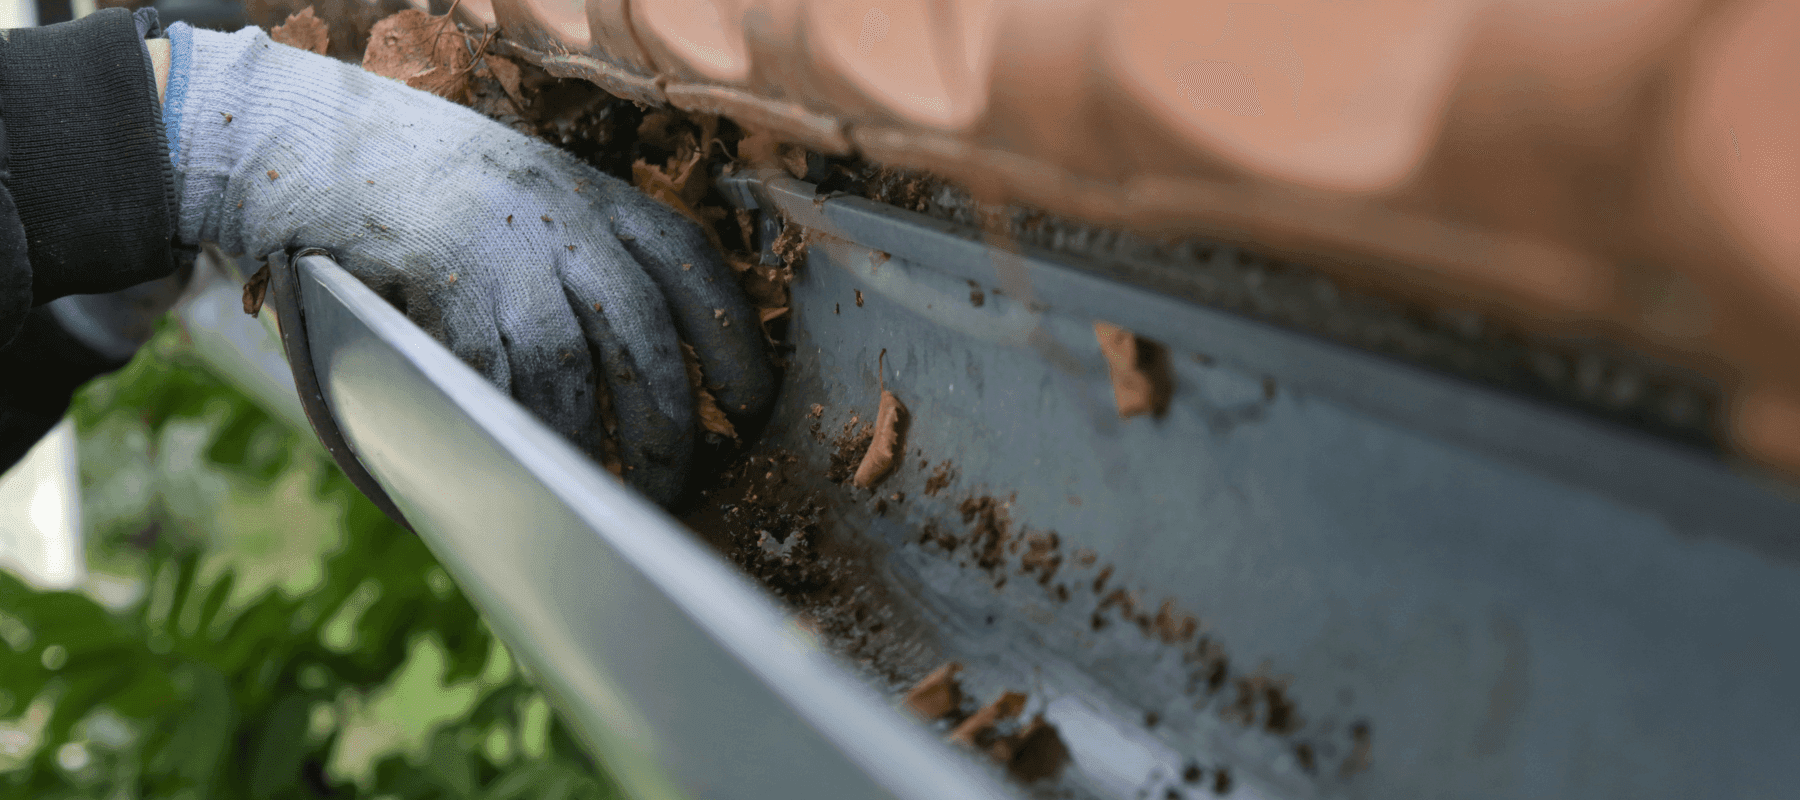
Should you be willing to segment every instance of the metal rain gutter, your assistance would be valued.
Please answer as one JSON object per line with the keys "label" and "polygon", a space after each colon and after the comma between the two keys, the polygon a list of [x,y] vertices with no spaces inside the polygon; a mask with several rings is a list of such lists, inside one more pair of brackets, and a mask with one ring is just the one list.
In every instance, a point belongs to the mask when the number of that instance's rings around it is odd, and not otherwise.
{"label": "metal rain gutter", "polygon": [[998,784],[840,670],[748,580],[676,522],[576,451],[327,257],[303,257],[300,278],[317,375],[348,440],[501,636],[540,678],[574,727],[632,794],[643,797],[772,798],[940,798],[1004,796]]}

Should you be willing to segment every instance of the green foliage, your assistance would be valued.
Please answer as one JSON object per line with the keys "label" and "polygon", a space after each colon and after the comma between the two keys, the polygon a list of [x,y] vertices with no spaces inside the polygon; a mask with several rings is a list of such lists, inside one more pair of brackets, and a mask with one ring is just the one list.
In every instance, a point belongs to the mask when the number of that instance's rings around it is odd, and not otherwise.
{"label": "green foliage", "polygon": [[[124,370],[85,387],[73,407],[82,439],[91,567],[125,588],[106,604],[107,592],[42,592],[0,572],[0,724],[0,795],[23,798],[601,798],[617,794],[544,707],[542,699],[419,540],[387,520],[332,467],[307,432],[294,431],[194,362],[170,324]],[[434,702],[444,719],[422,723]]]}

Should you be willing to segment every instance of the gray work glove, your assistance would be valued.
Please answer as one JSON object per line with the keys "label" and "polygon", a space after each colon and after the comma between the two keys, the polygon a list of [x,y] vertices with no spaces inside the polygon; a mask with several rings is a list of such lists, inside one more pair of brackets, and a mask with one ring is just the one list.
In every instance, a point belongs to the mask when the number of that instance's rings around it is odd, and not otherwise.
{"label": "gray work glove", "polygon": [[757,316],[701,230],[676,212],[549,145],[527,138],[468,109],[334,60],[275,43],[256,28],[224,34],[175,25],[171,28],[171,69],[164,109],[179,195],[179,237],[185,243],[214,242],[235,255],[319,246],[495,384],[597,459],[603,436],[595,383],[596,367],[612,397],[627,481],[662,503],[681,489],[695,435],[695,410],[678,343],[683,339],[695,347],[707,382],[728,413],[756,414],[772,399],[774,378],[763,351]]}

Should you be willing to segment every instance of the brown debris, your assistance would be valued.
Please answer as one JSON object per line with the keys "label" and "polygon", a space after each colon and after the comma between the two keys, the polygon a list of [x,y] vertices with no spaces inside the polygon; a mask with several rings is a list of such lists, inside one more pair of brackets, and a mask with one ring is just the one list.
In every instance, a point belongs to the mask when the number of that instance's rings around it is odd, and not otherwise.
{"label": "brown debris", "polygon": [[1294,746],[1294,752],[1297,762],[1302,770],[1310,774],[1316,772],[1316,758],[1312,746],[1304,742]]}
{"label": "brown debris", "polygon": [[804,180],[809,172],[808,157],[807,151],[803,148],[785,144],[781,149],[780,156],[783,165],[788,173],[797,180]]}
{"label": "brown debris", "polygon": [[1010,523],[1003,505],[991,497],[972,498],[965,499],[958,507],[965,524],[974,524],[970,537],[972,550],[980,567],[991,572],[1000,566],[1005,556],[1004,548]]}
{"label": "brown debris", "polygon": [[1010,736],[1002,737],[989,748],[989,755],[996,761],[1006,766],[1012,776],[1025,784],[1056,777],[1071,755],[1054,726],[1037,715],[1020,731]]}
{"label": "brown debris", "polygon": [[770,131],[751,128],[737,143],[738,161],[760,169],[781,169],[796,180],[804,180],[809,173],[808,154],[804,147],[781,142]]}
{"label": "brown debris", "polygon": [[1036,573],[1040,584],[1047,586],[1061,564],[1062,556],[1057,552],[1060,542],[1058,534],[1052,530],[1047,532],[1026,534],[1024,540],[1027,550],[1021,557],[1021,567],[1024,574]]}
{"label": "brown debris", "polygon": [[995,700],[973,713],[952,731],[949,737],[951,741],[970,746],[976,746],[978,738],[991,733],[998,722],[1015,717],[1023,710],[1028,696],[1023,693],[1008,691]]}
{"label": "brown debris", "polygon": [[883,167],[875,170],[868,176],[865,185],[865,194],[871,199],[913,211],[924,211],[928,209],[930,199],[936,188],[935,180],[924,174]]}
{"label": "brown debris", "polygon": [[1113,573],[1114,567],[1109,565],[1101,569],[1093,582],[1092,587],[1093,592],[1098,595],[1103,592],[1106,585]]}
{"label": "brown debris", "polygon": [[362,64],[364,70],[401,81],[409,86],[461,103],[467,100],[473,58],[465,35],[447,16],[435,17],[416,9],[406,9],[384,19],[374,25]]}
{"label": "brown debris", "polygon": [[1172,599],[1166,599],[1159,608],[1154,618],[1153,629],[1161,641],[1167,644],[1171,644],[1191,638],[1197,633],[1199,621],[1195,616],[1178,609]]}
{"label": "brown debris", "polygon": [[1166,411],[1172,388],[1165,352],[1159,345],[1136,336],[1132,331],[1104,322],[1096,321],[1093,327],[1103,354],[1107,360],[1119,416],[1125,418],[1145,414],[1159,416]]}
{"label": "brown debris", "polygon": [[1285,693],[1289,679],[1285,677],[1272,677],[1266,674],[1266,664],[1249,675],[1244,675],[1233,681],[1237,693],[1231,704],[1221,711],[1221,716],[1249,726],[1261,720],[1263,728],[1271,733],[1284,734],[1296,731],[1302,726],[1296,705]]}
{"label": "brown debris", "polygon": [[852,484],[859,488],[871,488],[891,471],[902,449],[902,438],[908,410],[894,394],[885,389],[884,349],[878,357],[878,376],[881,380],[882,386],[873,437],[852,478]]}
{"label": "brown debris", "polygon": [[1352,750],[1342,763],[1339,770],[1340,777],[1347,778],[1368,768],[1371,762],[1372,750],[1372,734],[1367,723],[1358,722],[1351,726]]}
{"label": "brown debris", "polygon": [[1120,587],[1105,596],[1098,605],[1098,610],[1103,611],[1113,607],[1118,607],[1123,617],[1130,618],[1136,606],[1136,598],[1134,594]]}
{"label": "brown debris", "polygon": [[1075,550],[1074,555],[1075,563],[1081,567],[1092,567],[1097,561],[1097,554],[1094,550],[1084,547],[1080,547]]}
{"label": "brown debris", "polygon": [[328,46],[324,54],[341,60],[354,61],[363,55],[373,25],[383,18],[408,7],[407,0],[247,0],[243,3],[246,22],[272,31],[286,19],[309,8],[315,9],[315,17],[325,24],[328,32]]}
{"label": "brown debris", "polygon": [[956,676],[963,668],[957,662],[948,662],[935,670],[915,684],[905,696],[904,702],[908,709],[925,721],[933,721],[949,715],[959,707],[962,699],[961,688]]}
{"label": "brown debris", "polygon": [[506,57],[488,53],[483,55],[481,64],[475,71],[478,76],[492,76],[501,86],[506,95],[519,110],[526,108],[527,102],[523,94],[522,83],[523,79],[522,70],[516,62]]}
{"label": "brown debris", "polygon": [[738,438],[735,428],[718,403],[715,397],[704,385],[702,370],[697,354],[693,347],[684,341],[681,345],[688,380],[694,393],[697,415],[704,429],[710,432],[734,439]]}
{"label": "brown debris", "polygon": [[717,250],[724,251],[709,217],[722,215],[722,209],[708,209],[719,214],[704,214],[696,208],[709,185],[703,166],[705,153],[695,148],[684,158],[672,157],[663,165],[652,164],[641,158],[633,162],[631,183],[646,194],[669,206],[701,227],[707,234]]}
{"label": "brown debris", "polygon": [[326,24],[315,15],[313,7],[309,5],[297,13],[289,15],[283,24],[273,27],[270,31],[270,36],[273,41],[322,55],[326,53],[329,42],[329,32]]}
{"label": "brown debris", "polygon": [[261,307],[263,306],[271,275],[269,265],[265,262],[249,279],[244,286],[243,292],[242,305],[245,315],[258,316]]}
{"label": "brown debris", "polygon": [[[928,496],[936,496],[941,490],[949,485],[956,478],[956,472],[949,460],[940,463],[934,472],[926,480],[923,491]],[[923,461],[920,468],[923,468]]]}
{"label": "brown debris", "polygon": [[1197,644],[1195,649],[1184,655],[1184,661],[1199,664],[1199,668],[1190,677],[1186,691],[1191,694],[1204,685],[1208,695],[1215,694],[1224,687],[1228,674],[1229,662],[1221,646],[1209,638],[1202,638]]}
{"label": "brown debris", "polygon": [[792,267],[804,259],[807,244],[805,231],[804,227],[791,223],[786,223],[778,236],[771,246],[772,251],[788,266]]}
{"label": "brown debris", "polygon": [[928,520],[921,529],[921,544],[934,543],[947,551],[954,550],[959,543],[958,537],[944,531],[934,522]]}

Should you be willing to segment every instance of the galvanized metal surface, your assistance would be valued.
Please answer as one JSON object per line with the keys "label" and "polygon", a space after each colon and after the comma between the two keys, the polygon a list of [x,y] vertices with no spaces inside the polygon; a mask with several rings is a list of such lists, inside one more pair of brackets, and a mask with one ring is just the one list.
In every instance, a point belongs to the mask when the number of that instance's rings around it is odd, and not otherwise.
{"label": "galvanized metal surface", "polygon": [[[925,624],[902,671],[954,657],[966,665],[964,687],[978,699],[1021,688],[1068,745],[1073,765],[1048,792],[1097,797],[1209,797],[1224,770],[1232,797],[1785,797],[1788,755],[1800,750],[1800,642],[1784,634],[1800,609],[1800,505],[1689,450],[1137,288],[1090,266],[985,245],[965,230],[850,197],[816,203],[809,185],[768,177],[727,182],[729,193],[816,231],[795,284],[789,377],[760,447],[791,450],[830,500],[828,535],[866,554],[865,570],[902,615]],[[667,517],[613,481],[327,259],[308,258],[301,269],[316,366],[345,433],[505,639],[540,674],[563,711],[636,795],[705,797],[1007,796],[992,774],[889,709],[877,692],[814,648],[756,588]],[[878,491],[908,498],[886,511],[822,478],[829,453],[809,427],[819,402],[827,428],[873,411],[878,351],[887,351],[885,384],[912,409],[905,463]],[[956,529],[963,499],[1002,498],[1014,530],[1057,531],[1064,562],[1055,580],[1005,582],[920,539],[927,523]],[[1117,420],[1091,321],[1120,323],[1168,345],[1177,384],[1165,417]],[[1191,652],[1120,620],[1096,627],[1112,589],[1127,589],[1137,605],[1195,612],[1232,666],[1221,692],[1193,691]],[[1274,732],[1229,719],[1237,678],[1284,675],[1298,726]],[[916,453],[931,465],[951,461],[957,478],[932,497]],[[1358,725],[1372,732],[1366,768],[1357,771]],[[1091,588],[1101,567],[1112,568],[1106,592]],[[1202,784],[1181,779],[1191,765],[1210,777]],[[1082,547],[1098,556],[1088,568],[1072,557]]]}
{"label": "galvanized metal surface", "polygon": [[583,457],[327,258],[302,258],[301,281],[315,366],[340,425],[371,472],[381,480],[440,559],[515,652],[536,672],[569,720],[633,794],[642,797],[771,798],[930,798],[1002,796],[1002,791],[971,763],[929,738],[814,648],[753,585],[664,514]]}
{"label": "galvanized metal surface", "polygon": [[[1704,456],[1650,438],[1140,289],[1041,254],[985,246],[975,234],[854,197],[815,202],[811,187],[785,178],[727,180],[728,193],[816,231],[793,290],[792,356],[786,386],[763,444],[799,453],[801,472],[825,467],[806,408],[820,402],[826,431],[875,409],[878,353],[885,348],[886,383],[912,410],[905,465],[877,490],[907,498],[879,513],[868,496],[834,488],[830,533],[870,552],[869,573],[933,631],[917,660],[959,659],[976,695],[1021,688],[1063,733],[1077,765],[1070,787],[1110,798],[1208,795],[1177,777],[1185,763],[1231,771],[1234,797],[1779,797],[1791,793],[1791,754],[1800,751],[1800,641],[1789,634],[1800,613],[1800,507],[1785,488],[1761,486]],[[1236,690],[1190,693],[1191,654],[1118,619],[1096,631],[1093,616],[1112,614],[1090,583],[1103,565],[1143,610],[1164,602],[1194,612],[1230,659],[1232,678],[1282,675],[1303,725],[1280,735],[1225,719]],[[983,495],[1005,500],[1013,530],[1057,531],[1065,562],[1047,586],[1013,572],[1002,588],[962,551],[920,543],[926,525],[967,534],[959,503]],[[1118,420],[1091,321],[1121,323],[1168,346],[1176,378],[1173,404],[1165,418]],[[952,461],[959,479],[932,498],[920,462]],[[1353,771],[1357,724],[1372,732],[1367,770]],[[1068,557],[1080,547],[1099,555],[1083,570]]]}

